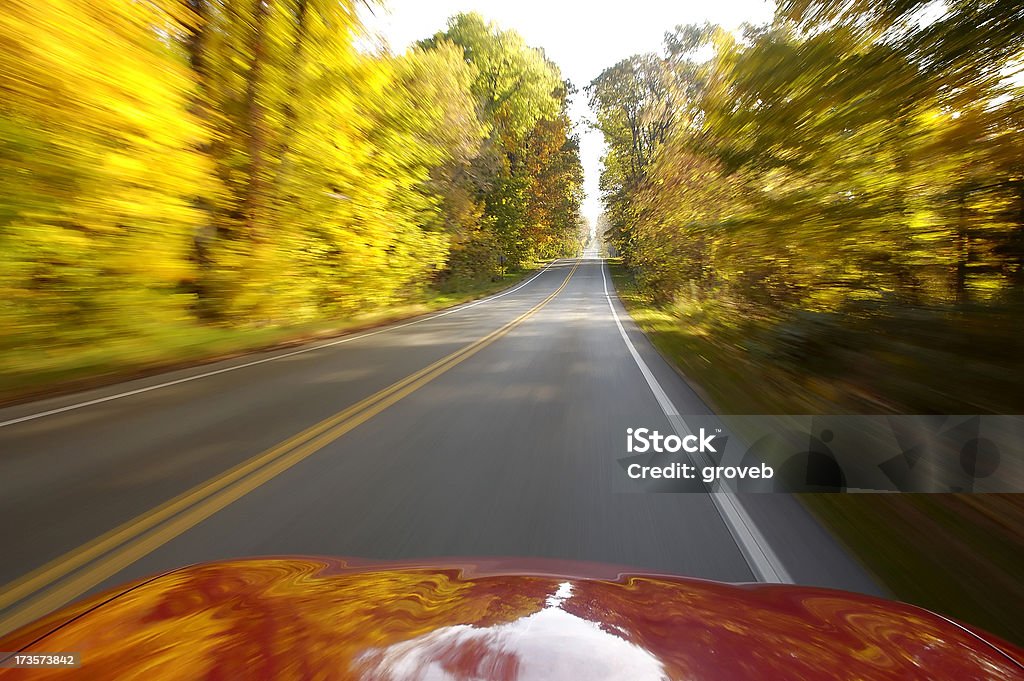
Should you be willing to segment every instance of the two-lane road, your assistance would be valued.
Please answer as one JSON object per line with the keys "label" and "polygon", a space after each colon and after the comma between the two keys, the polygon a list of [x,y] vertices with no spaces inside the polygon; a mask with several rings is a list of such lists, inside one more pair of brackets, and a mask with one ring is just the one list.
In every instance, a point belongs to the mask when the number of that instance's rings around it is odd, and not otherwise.
{"label": "two-lane road", "polygon": [[626,428],[639,425],[672,429],[666,413],[707,414],[708,408],[650,346],[611,292],[604,262],[591,250],[580,259],[560,261],[508,292],[451,311],[332,341],[226,361],[0,411],[0,585],[0,634],[83,594],[143,575],[210,559],[271,554],[319,554],[387,559],[498,555],[588,560],[725,581],[770,579],[877,592],[871,581],[793,498],[782,494],[717,499],[707,494],[628,494],[615,492],[616,459],[624,455]]}

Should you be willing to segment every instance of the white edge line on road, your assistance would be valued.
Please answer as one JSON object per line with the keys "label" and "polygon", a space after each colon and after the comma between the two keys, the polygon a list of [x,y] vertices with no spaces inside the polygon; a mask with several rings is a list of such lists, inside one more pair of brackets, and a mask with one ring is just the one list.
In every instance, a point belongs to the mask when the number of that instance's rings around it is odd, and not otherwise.
{"label": "white edge line on road", "polygon": [[[755,577],[758,581],[791,584],[795,582],[737,498],[731,493],[709,491],[709,495]],[[601,270],[604,293],[617,328],[630,353],[667,418],[679,437],[685,437],[692,432],[630,340],[615,309],[608,287],[605,273],[606,263],[602,257]]]}
{"label": "white edge line on road", "polygon": [[52,409],[0,422],[0,428],[38,419],[148,392],[266,363],[358,340],[429,321],[477,306],[511,294],[523,288],[561,260],[559,259],[551,262],[527,280],[508,290],[470,303],[460,305],[431,316],[395,325],[388,326],[366,333],[353,336],[348,336],[328,342],[273,356],[178,379]]}

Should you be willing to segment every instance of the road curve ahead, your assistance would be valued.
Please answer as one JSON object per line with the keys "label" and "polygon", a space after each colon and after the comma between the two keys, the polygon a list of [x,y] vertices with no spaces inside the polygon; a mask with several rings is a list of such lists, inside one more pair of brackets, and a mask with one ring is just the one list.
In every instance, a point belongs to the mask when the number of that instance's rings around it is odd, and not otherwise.
{"label": "road curve ahead", "polygon": [[787,581],[877,593],[877,587],[794,499],[786,495],[628,494],[614,491],[627,428],[642,425],[672,432],[674,414],[708,414],[708,408],[651,347],[613,295],[605,264],[592,248],[582,258],[556,261],[526,283],[491,298],[420,319],[297,349],[279,350],[0,410],[0,634],[81,596],[137,577],[201,561],[253,555],[316,554],[382,559],[470,556],[520,556],[594,561],[724,581]]}

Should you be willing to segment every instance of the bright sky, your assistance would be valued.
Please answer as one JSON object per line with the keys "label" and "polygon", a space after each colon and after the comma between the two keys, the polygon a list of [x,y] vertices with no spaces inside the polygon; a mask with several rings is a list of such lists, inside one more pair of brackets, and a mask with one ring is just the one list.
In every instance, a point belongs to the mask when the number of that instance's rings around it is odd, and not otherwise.
{"label": "bright sky", "polygon": [[761,23],[771,20],[774,4],[763,0],[636,0],[563,2],[556,0],[386,0],[385,9],[375,8],[373,17],[364,12],[364,19],[368,29],[381,33],[394,52],[401,52],[409,45],[444,28],[447,18],[460,12],[476,11],[505,29],[512,29],[520,33],[531,46],[543,48],[549,58],[559,65],[563,74],[581,90],[574,98],[571,113],[581,136],[581,152],[585,175],[586,198],[583,213],[593,223],[601,211],[598,186],[603,140],[599,133],[588,128],[584,121],[591,115],[582,88],[604,69],[633,54],[659,51],[664,33],[681,24],[711,22],[734,30],[744,22]]}

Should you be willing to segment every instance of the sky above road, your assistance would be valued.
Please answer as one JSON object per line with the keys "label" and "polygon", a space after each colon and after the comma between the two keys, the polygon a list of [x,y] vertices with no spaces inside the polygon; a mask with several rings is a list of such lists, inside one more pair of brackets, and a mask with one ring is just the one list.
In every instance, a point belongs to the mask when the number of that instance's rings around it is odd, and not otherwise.
{"label": "sky above road", "polygon": [[583,213],[593,222],[601,211],[598,186],[603,141],[600,133],[589,129],[585,122],[590,116],[583,87],[607,67],[630,55],[660,50],[663,33],[680,24],[711,22],[734,30],[744,22],[763,23],[771,19],[773,3],[760,0],[707,0],[703,1],[633,0],[626,2],[559,2],[555,0],[386,0],[386,6],[364,16],[367,26],[386,40],[393,51],[400,52],[412,43],[444,28],[447,18],[460,12],[475,11],[506,29],[515,29],[532,46],[544,48],[547,55],[580,90],[574,98],[571,113],[581,136],[581,149],[587,195]]}

